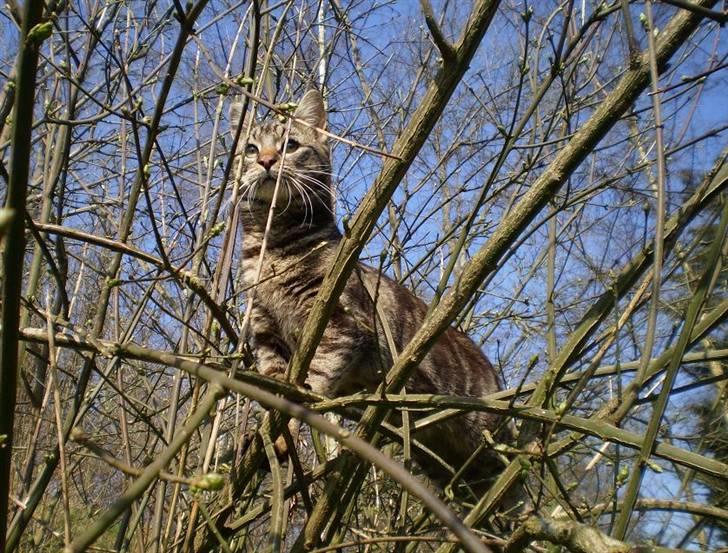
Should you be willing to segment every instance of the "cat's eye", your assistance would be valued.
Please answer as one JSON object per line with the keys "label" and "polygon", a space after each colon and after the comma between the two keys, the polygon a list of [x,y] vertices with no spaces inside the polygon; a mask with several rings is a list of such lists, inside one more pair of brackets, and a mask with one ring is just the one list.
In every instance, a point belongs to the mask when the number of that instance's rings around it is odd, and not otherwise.
{"label": "cat's eye", "polygon": [[258,152],[258,147],[253,144],[247,144],[245,148],[245,153],[246,155],[251,156],[256,155]]}
{"label": "cat's eye", "polygon": [[300,146],[299,142],[293,139],[289,139],[286,144],[286,152],[288,153],[292,153],[298,150]]}

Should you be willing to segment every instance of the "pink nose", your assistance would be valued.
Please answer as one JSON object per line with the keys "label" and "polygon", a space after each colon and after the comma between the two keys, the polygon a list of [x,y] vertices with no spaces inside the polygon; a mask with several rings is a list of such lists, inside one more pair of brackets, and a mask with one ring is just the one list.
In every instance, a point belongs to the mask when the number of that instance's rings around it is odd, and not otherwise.
{"label": "pink nose", "polygon": [[257,162],[267,170],[269,171],[274,164],[275,164],[278,159],[278,155],[275,153],[261,152],[257,158]]}

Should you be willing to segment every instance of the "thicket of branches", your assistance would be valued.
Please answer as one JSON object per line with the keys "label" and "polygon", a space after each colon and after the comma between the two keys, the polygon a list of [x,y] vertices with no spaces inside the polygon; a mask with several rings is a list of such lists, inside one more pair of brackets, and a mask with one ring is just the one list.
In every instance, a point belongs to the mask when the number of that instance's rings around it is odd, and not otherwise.
{"label": "thicket of branches", "polygon": [[[723,1],[523,1],[213,0],[146,2],[10,0],[1,10],[0,99],[0,238],[3,251],[2,342],[0,352],[0,550],[9,551],[337,551],[544,551],[553,543],[571,551],[616,551],[639,542],[657,550],[713,550],[728,545],[728,452],[726,315],[727,134],[725,8]],[[247,291],[241,283],[237,144],[246,137],[230,135],[229,104],[242,98],[246,112],[285,118],[305,89],[322,89],[329,115],[337,211],[345,236],[290,365],[293,377],[303,377],[338,294],[357,258],[383,270],[431,305],[428,319],[389,372],[387,393],[327,399],[256,373],[245,338]],[[451,413],[474,408],[511,416],[519,435],[513,444],[482,443],[501,452],[503,471],[484,496],[461,497],[428,483],[408,457],[418,428]],[[406,395],[401,388],[430,343],[452,323],[479,342],[502,376],[505,390],[482,399]],[[273,446],[291,417],[303,421],[301,436],[288,459],[277,458]],[[381,423],[389,411],[428,410],[428,418],[400,427]],[[522,484],[529,494],[526,506],[505,512],[503,502]]]}

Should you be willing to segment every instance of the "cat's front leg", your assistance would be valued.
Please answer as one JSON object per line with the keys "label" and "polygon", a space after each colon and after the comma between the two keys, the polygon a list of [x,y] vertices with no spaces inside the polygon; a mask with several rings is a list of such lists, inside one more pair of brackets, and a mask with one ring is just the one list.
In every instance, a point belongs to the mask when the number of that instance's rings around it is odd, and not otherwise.
{"label": "cat's front leg", "polygon": [[284,379],[291,353],[283,339],[277,324],[268,311],[263,306],[255,306],[252,310],[250,323],[251,339],[257,370],[260,374],[279,379]]}
{"label": "cat's front leg", "polygon": [[[263,375],[281,380],[285,379],[288,363],[291,353],[281,336],[280,329],[268,310],[262,306],[254,306],[251,313],[250,326],[253,350],[257,371]],[[282,461],[287,458],[289,449],[285,436],[281,435],[274,443],[274,447],[277,457]],[[288,424],[288,432],[294,443],[297,441],[299,432],[299,422],[293,418]]]}

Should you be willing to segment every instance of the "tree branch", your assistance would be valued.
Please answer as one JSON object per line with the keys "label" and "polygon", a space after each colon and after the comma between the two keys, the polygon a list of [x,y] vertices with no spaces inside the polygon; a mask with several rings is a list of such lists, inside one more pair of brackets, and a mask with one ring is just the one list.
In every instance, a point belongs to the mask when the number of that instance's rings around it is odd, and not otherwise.
{"label": "tree branch", "polygon": [[42,0],[26,0],[17,63],[17,85],[13,115],[11,169],[5,211],[7,222],[2,268],[2,331],[0,337],[0,552],[5,550],[7,531],[8,499],[10,495],[10,476],[12,460],[17,381],[18,342],[19,338],[20,302],[22,288],[25,245],[24,225],[30,160],[33,111],[35,96],[36,72],[40,47],[46,37],[32,35],[40,30],[44,4]]}
{"label": "tree branch", "polygon": [[666,553],[677,551],[666,548],[642,545],[632,545],[614,539],[606,535],[596,528],[573,521],[555,521],[533,516],[518,528],[504,548],[503,553],[517,553],[523,551],[535,540],[544,540],[556,545],[560,545],[574,553]]}
{"label": "tree branch", "polygon": [[420,4],[425,18],[425,21],[435,44],[440,52],[443,59],[443,63],[451,63],[456,57],[456,51],[452,44],[447,39],[442,32],[435,18],[432,7],[429,0],[420,0]]}
{"label": "tree branch", "polygon": [[717,22],[722,26],[728,21],[728,14],[724,12],[717,12],[687,0],[660,0],[664,3],[690,11],[699,15],[713,20]]}

